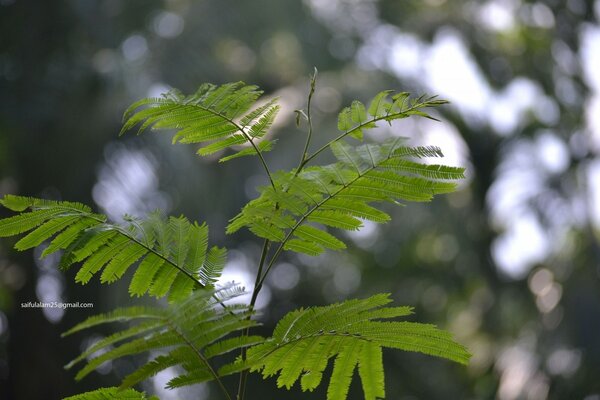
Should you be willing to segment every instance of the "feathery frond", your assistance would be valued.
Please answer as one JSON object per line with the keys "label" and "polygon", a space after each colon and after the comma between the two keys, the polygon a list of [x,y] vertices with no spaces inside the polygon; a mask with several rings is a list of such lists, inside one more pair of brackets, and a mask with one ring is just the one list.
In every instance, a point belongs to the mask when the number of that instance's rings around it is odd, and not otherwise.
{"label": "feathery frond", "polygon": [[165,219],[159,212],[151,214],[145,221],[125,216],[126,225],[108,224],[106,216],[93,213],[89,207],[78,203],[45,200],[7,195],[0,202],[4,206],[20,214],[0,220],[0,238],[29,232],[15,244],[15,248],[22,251],[50,241],[41,257],[63,250],[59,266],[65,270],[74,263],[82,263],[74,279],[79,283],[86,284],[94,275],[100,274],[101,283],[111,283],[121,278],[131,266],[137,265],[129,289],[131,295],[140,296],[147,292],[159,298],[167,294],[172,301],[188,296],[197,287],[212,286],[218,278],[225,264],[226,250],[215,247],[208,249],[208,226],[191,223],[183,217]]}
{"label": "feathery frond", "polygon": [[296,310],[283,317],[277,325],[272,336],[263,343],[248,349],[246,364],[253,371],[260,371],[265,379],[276,374],[278,387],[290,388],[299,380],[303,391],[313,391],[320,383],[329,360],[335,357],[333,369],[327,392],[329,400],[342,400],[346,398],[353,374],[357,366],[366,400],[372,400],[385,397],[382,347],[425,353],[465,364],[471,356],[464,347],[454,341],[449,333],[439,330],[434,325],[393,321],[384,322],[379,320],[407,316],[413,312],[410,307],[383,307],[391,301],[388,294],[379,294],[363,300],[355,299],[327,306]]}
{"label": "feathery frond", "polygon": [[227,232],[232,233],[245,226],[258,236],[274,242],[283,242],[284,249],[316,256],[326,249],[340,250],[346,245],[339,239],[322,229],[323,226],[348,230],[356,230],[362,226],[362,220],[369,220],[380,223],[389,221],[389,215],[371,204],[385,202],[396,204],[400,201],[430,201],[434,195],[453,191],[457,185],[452,181],[463,177],[463,169],[441,165],[429,165],[417,161],[418,159],[443,156],[438,147],[406,147],[402,138],[394,138],[379,144],[366,144],[355,148],[341,141],[331,144],[331,150],[339,162],[330,165],[305,168],[298,174],[293,171],[273,174],[275,187],[262,187],[260,196],[246,205],[240,213],[229,224]]}
{"label": "feathery frond", "polygon": [[243,294],[243,289],[231,284],[215,290],[197,291],[183,301],[174,302],[167,308],[132,307],[90,317],[64,334],[69,335],[102,324],[117,322],[130,322],[126,328],[97,342],[66,366],[69,369],[86,360],[86,365],[76,374],[76,379],[81,380],[104,362],[127,356],[151,352],[160,351],[160,355],[155,357],[124,378],[120,388],[127,388],[153,376],[164,369],[179,365],[187,372],[166,383],[168,387],[175,387],[219,379],[210,362],[215,358],[245,347],[261,343],[263,338],[256,336],[245,336],[231,337],[231,334],[258,324],[249,318],[252,314],[249,306],[238,304],[222,308],[217,305]]}
{"label": "feathery frond", "polygon": [[227,161],[234,158],[255,154],[259,155],[272,149],[273,142],[264,137],[276,117],[279,107],[274,99],[261,106],[251,109],[263,92],[254,85],[245,85],[242,81],[218,86],[210,84],[202,84],[195,94],[186,97],[176,90],[163,94],[163,98],[145,98],[131,105],[124,114],[124,123],[121,134],[140,124],[138,134],[148,128],[155,129],[174,129],[176,133],[173,138],[173,143],[202,143],[203,147],[198,150],[199,155],[206,156],[234,146],[247,144],[251,147],[240,150],[233,154],[220,159],[220,161]]}
{"label": "feathery frond", "polygon": [[367,110],[364,104],[356,100],[352,102],[351,106],[345,108],[338,114],[338,129],[343,133],[342,137],[348,135],[358,140],[362,140],[364,130],[376,127],[376,123],[383,120],[389,123],[394,120],[406,118],[412,115],[416,115],[430,119],[437,120],[422,109],[438,106],[447,103],[447,101],[439,99],[435,96],[421,96],[417,98],[410,98],[410,94],[406,92],[402,92],[391,96],[392,91],[387,90],[378,93],[371,101]]}
{"label": "feathery frond", "polygon": [[[265,279],[283,249],[315,256],[328,249],[341,250],[347,245],[334,234],[336,229],[359,230],[365,220],[381,223],[391,220],[381,203],[398,204],[409,201],[424,202],[456,188],[456,180],[464,178],[464,169],[425,162],[426,158],[444,157],[439,147],[407,147],[403,138],[388,139],[382,143],[351,146],[344,141],[347,136],[363,141],[364,132],[382,121],[389,122],[415,115],[436,120],[424,110],[447,102],[433,97],[411,98],[408,93],[379,92],[367,105],[356,100],[339,113],[337,128],[341,133],[309,155],[313,127],[310,110],[316,82],[316,69],[307,103],[307,112],[295,111],[308,120],[308,135],[297,169],[271,174],[262,153],[271,150],[275,141],[265,138],[279,110],[276,99],[257,106],[261,92],[257,87],[240,82],[221,85],[203,84],[193,95],[185,96],[175,89],[158,98],[145,98],[131,105],[125,113],[121,135],[138,125],[138,134],[148,129],[174,131],[173,143],[200,143],[198,154],[206,156],[232,148],[236,151],[220,158],[219,162],[257,154],[271,182],[228,223],[227,234],[245,227],[264,241],[251,304],[228,304],[245,291],[232,283],[221,287],[216,284],[225,265],[226,249],[208,246],[208,226],[189,222],[184,216],[166,218],[158,211],[143,219],[124,215],[124,223],[116,224],[82,204],[7,195],[0,202],[18,215],[0,220],[0,238],[24,234],[14,245],[18,251],[46,244],[41,257],[60,252],[59,268],[66,269],[80,263],[74,279],[83,285],[97,275],[103,284],[117,281],[134,268],[129,290],[130,296],[168,296],[168,307],[133,306],[90,317],[64,333],[63,337],[104,324],[121,323],[124,327],[94,343],[65,367],[83,364],[75,379],[80,380],[106,362],[134,355],[150,354],[152,358],[124,378],[119,387],[101,389],[68,398],[69,400],[146,399],[146,395],[129,388],[168,368],[177,367],[184,371],[166,384],[167,389],[215,380],[228,400],[233,400],[220,378],[241,371],[238,398],[243,398],[247,372],[260,371],[264,378],[277,375],[277,386],[290,388],[299,380],[302,391],[311,391],[320,385],[330,360],[334,361],[327,391],[328,400],[345,400],[354,374],[358,372],[366,400],[385,398],[383,347],[418,352],[466,364],[471,354],[448,334],[432,325],[392,320],[412,314],[411,307],[390,307],[390,294],[380,294],[364,299],[292,311],[279,321],[270,339],[248,334],[258,323],[252,319],[255,301]],[[306,166],[318,155],[329,148],[337,161],[325,166]],[[277,249],[270,255],[270,242],[278,243]],[[232,351],[242,354],[232,362]]]}

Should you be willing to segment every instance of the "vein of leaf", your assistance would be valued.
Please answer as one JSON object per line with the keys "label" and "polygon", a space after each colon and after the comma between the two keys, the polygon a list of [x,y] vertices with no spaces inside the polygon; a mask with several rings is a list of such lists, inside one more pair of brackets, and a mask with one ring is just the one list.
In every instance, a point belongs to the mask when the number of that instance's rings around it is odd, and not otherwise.
{"label": "vein of leaf", "polygon": [[[276,344],[274,348],[271,349],[267,352],[261,355],[261,360],[284,347],[298,342],[304,340],[317,337],[350,337],[356,340],[359,340],[371,343],[375,342],[377,344],[381,347],[376,341],[364,336],[357,336],[350,333],[332,332],[320,332],[295,338],[286,342]],[[461,355],[459,352],[449,349],[448,346],[454,344],[451,340],[441,340],[438,337],[421,333],[413,332],[405,334],[408,336],[413,336],[430,339],[437,341],[442,345],[445,345],[443,350],[454,355]],[[440,351],[440,346],[435,346],[421,343],[413,345],[416,347],[429,350],[433,352]],[[399,339],[385,338],[386,339],[379,339],[389,343],[405,344],[405,342]],[[382,347],[390,347],[385,345]]]}
{"label": "vein of leaf", "polygon": [[[345,328],[349,328],[356,324],[360,324],[371,319],[368,313],[366,311],[363,317],[362,313],[359,314],[360,319],[348,321],[345,325],[335,329],[342,332]],[[322,320],[323,316],[327,314],[331,311],[326,308],[322,308],[320,312],[316,313],[316,311],[312,317],[312,320]],[[353,306],[349,308],[346,308],[346,313],[350,313],[355,312],[357,307],[360,309],[362,307],[360,303],[358,303]],[[303,328],[311,322],[309,319]]]}
{"label": "vein of leaf", "polygon": [[297,342],[308,339],[318,337],[326,337],[324,336],[333,337],[350,337],[356,340],[362,340],[371,343],[374,341],[364,336],[356,336],[350,333],[332,332],[318,332],[313,334],[299,337],[300,338],[295,338],[284,343],[280,343],[276,344],[274,348],[270,350],[261,356],[261,358],[265,358],[276,351],[288,345],[297,343]]}
{"label": "vein of leaf", "polygon": [[371,154],[370,146],[371,145],[367,144],[366,147],[368,153],[371,160],[371,163],[373,167],[375,166],[375,162],[372,152]]}
{"label": "vein of leaf", "polygon": [[356,164],[356,163],[353,157],[346,151],[344,147],[341,147],[341,149],[346,157],[350,160],[355,169],[357,170],[359,174],[361,173],[360,166]]}
{"label": "vein of leaf", "polygon": [[149,239],[146,231],[141,225],[137,219],[134,219],[130,221],[132,223],[141,231],[144,237],[145,242],[147,246],[146,248],[150,248],[148,247],[151,246],[150,241]]}
{"label": "vein of leaf", "polygon": [[330,311],[329,309],[324,307],[324,308],[319,309],[317,310],[313,309],[309,310],[312,312],[311,318],[304,321],[304,324],[299,327],[298,332],[301,332],[309,325],[314,321],[321,321],[323,317],[323,315],[325,315]]}
{"label": "vein of leaf", "polygon": [[[63,209],[66,211],[70,211],[74,213],[73,215],[80,215],[83,217],[87,217],[92,218],[100,222],[104,222],[106,221],[100,219],[100,218],[95,217],[93,213],[83,211],[74,207],[67,206],[63,205],[49,205],[35,206],[35,205],[30,208],[33,210],[39,210],[57,208]],[[60,216],[62,215],[57,215]]]}
{"label": "vein of leaf", "polygon": [[302,186],[303,185],[298,185],[297,189],[298,189],[309,198],[310,198],[311,201],[315,203],[315,205],[318,205],[319,202],[316,200],[311,192],[307,192]]}
{"label": "vein of leaf", "polygon": [[375,110],[379,110],[381,103],[385,101],[383,100],[389,95],[387,94],[384,96],[379,98],[376,105]]}
{"label": "vein of leaf", "polygon": [[344,185],[346,184],[345,179],[341,173],[340,172],[338,168],[333,168],[340,182]]}
{"label": "vein of leaf", "polygon": [[278,368],[278,370],[283,368],[284,367],[279,368],[280,364],[281,366],[282,359],[287,358],[288,355],[293,351],[296,346],[300,344],[300,341],[298,340],[296,341],[293,342],[295,343],[285,343],[287,344],[291,344],[291,347],[287,346],[289,347],[287,351],[284,353],[283,357],[279,357],[276,364]]}
{"label": "vein of leaf", "polygon": [[289,326],[282,338],[282,340],[285,340],[288,334],[294,326],[296,323],[304,314],[300,313],[299,314],[292,322]]}
{"label": "vein of leaf", "polygon": [[[440,346],[429,345],[423,343],[413,344],[414,348],[415,349],[411,351],[415,351],[425,353],[418,349],[428,350],[432,353],[442,352],[444,354],[452,355],[456,357],[464,358],[463,353],[450,348],[450,345],[455,343],[449,342],[451,343],[442,342],[444,343],[440,343]],[[398,344],[400,345],[408,343],[398,339],[396,340],[391,339],[389,340],[384,340],[385,342],[390,343]],[[413,336],[419,336],[429,338],[431,338],[425,335],[410,334]],[[392,347],[390,346],[384,346],[382,347]],[[409,341],[408,344],[412,344]]]}
{"label": "vein of leaf", "polygon": [[333,195],[327,186],[327,184],[319,177],[321,176],[317,176],[316,178],[318,181],[318,182],[320,185],[329,196]]}

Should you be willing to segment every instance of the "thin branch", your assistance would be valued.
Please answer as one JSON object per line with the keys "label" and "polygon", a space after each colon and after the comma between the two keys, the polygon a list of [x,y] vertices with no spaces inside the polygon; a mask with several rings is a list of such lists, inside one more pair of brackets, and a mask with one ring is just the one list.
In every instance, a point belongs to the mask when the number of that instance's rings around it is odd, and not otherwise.
{"label": "thin branch", "polygon": [[311,78],[310,85],[310,89],[308,97],[307,106],[307,113],[306,117],[308,122],[308,131],[307,138],[298,168],[297,167],[296,171],[294,175],[296,177],[303,167],[306,159],[308,155],[308,151],[313,132],[313,128],[311,114],[311,106],[312,98],[314,94],[315,90],[317,74],[318,72],[315,67],[314,72]]}
{"label": "thin branch", "polygon": [[[273,266],[276,260],[282,252],[285,245],[300,225],[315,211],[324,205],[328,201],[335,197],[342,191],[346,189],[359,179],[363,177],[372,170],[376,169],[379,166],[374,164],[363,171],[359,171],[358,176],[347,183],[343,184],[338,190],[316,204],[302,216],[290,230],[276,250],[273,256],[268,264],[264,274],[259,283],[259,287],[262,287],[263,282]],[[394,151],[392,146],[392,149],[386,158],[380,161],[380,163],[390,158]]]}
{"label": "thin branch", "polygon": [[252,310],[257,300],[258,294],[260,290],[260,278],[262,275],[263,268],[270,245],[270,240],[265,240],[264,242],[258,269],[253,291],[252,297],[251,299],[250,306]]}
{"label": "thin branch", "polygon": [[[267,254],[270,246],[270,240],[265,239],[262,250],[257,273],[253,290],[250,305],[250,309],[253,309],[257,300],[258,295],[262,287],[261,280],[262,272],[266,259]],[[245,395],[245,390],[247,379],[248,374],[248,370],[243,370],[240,374],[237,397],[237,400],[243,400]],[[241,351],[242,360],[246,360],[246,351],[248,350],[244,347]],[[243,331],[242,336],[248,336],[250,328],[247,328]]]}

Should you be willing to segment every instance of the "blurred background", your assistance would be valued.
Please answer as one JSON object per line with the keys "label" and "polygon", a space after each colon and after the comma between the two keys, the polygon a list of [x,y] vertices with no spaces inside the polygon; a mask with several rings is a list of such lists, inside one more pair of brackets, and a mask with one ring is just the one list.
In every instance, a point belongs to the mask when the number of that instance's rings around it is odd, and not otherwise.
{"label": "blurred background", "polygon": [[[289,256],[276,266],[260,298],[265,335],[283,314],[301,305],[323,304],[350,297],[364,297],[377,292],[391,292],[397,303],[416,306],[414,321],[434,323],[451,332],[475,354],[468,368],[418,354],[385,353],[387,399],[430,399],[573,399],[600,400],[600,1],[572,0],[453,0],[259,0],[239,2],[228,0],[103,0],[40,1],[0,0],[0,192],[86,202],[118,220],[123,213],[142,215],[156,208],[210,223],[212,242],[231,249],[225,278],[250,284],[261,249],[247,232],[225,237],[224,226],[266,181],[255,159],[239,159],[223,165],[196,156],[194,146],[170,145],[170,134],[127,135],[117,140],[122,112],[134,100],[176,87],[189,94],[204,82],[244,81],[262,86],[268,96],[279,95],[284,108],[273,131],[279,140],[276,150],[266,155],[274,170],[295,167],[306,134],[295,126],[293,110],[305,106],[309,75],[315,66],[320,70],[315,102],[316,147],[334,136],[337,111],[355,98],[366,102],[379,90],[392,89],[440,95],[453,103],[434,112],[443,122],[411,119],[372,132],[370,141],[393,135],[410,136],[412,144],[441,145],[450,164],[468,167],[468,178],[457,193],[438,198],[430,204],[412,204],[393,210],[393,222],[382,226],[369,224],[349,237],[355,245],[349,252],[316,258]],[[15,254],[8,239],[0,242],[0,399],[54,399],[103,386],[112,386],[137,363],[131,359],[110,363],[80,383],[74,382],[74,372],[62,369],[79,351],[111,330],[61,340],[59,334],[88,315],[131,303],[124,285],[100,286],[96,280],[84,287],[73,284],[74,272],[58,273],[55,259],[38,261],[39,251]],[[164,399],[219,399],[219,392],[207,384],[171,393],[161,388],[176,370],[162,373],[141,388]],[[324,399],[324,387],[314,393],[277,391],[274,380],[265,383],[255,374],[249,382],[251,399]],[[21,309],[21,303],[31,301],[94,302],[94,309]],[[362,399],[360,387],[354,382],[350,398]],[[331,159],[325,154],[317,159],[324,164]]]}

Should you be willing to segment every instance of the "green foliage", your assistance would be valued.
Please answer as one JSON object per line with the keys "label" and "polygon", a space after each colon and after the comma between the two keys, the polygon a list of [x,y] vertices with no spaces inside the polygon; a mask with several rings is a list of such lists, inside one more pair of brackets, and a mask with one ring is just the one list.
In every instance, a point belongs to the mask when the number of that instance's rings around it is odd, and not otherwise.
{"label": "green foliage", "polygon": [[231,337],[232,333],[255,326],[256,322],[249,318],[253,313],[248,306],[239,304],[223,307],[219,305],[244,293],[242,288],[232,285],[228,285],[214,291],[210,290],[197,291],[184,300],[174,303],[169,308],[141,307],[133,307],[118,309],[112,312],[91,317],[67,331],[64,335],[70,335],[103,324],[116,322],[129,323],[124,329],[102,339],[92,345],[65,367],[69,369],[86,360],[86,365],[77,372],[76,379],[82,379],[105,362],[128,356],[162,350],[161,354],[154,357],[123,379],[120,389],[127,388],[153,376],[162,370],[175,366],[180,366],[187,372],[174,378],[167,383],[167,387],[178,387],[215,379],[217,375],[210,363],[214,358],[244,347],[261,343],[263,339],[258,336],[243,336]]}
{"label": "green foliage", "polygon": [[290,389],[299,379],[303,391],[313,391],[320,383],[329,359],[335,357],[333,370],[328,389],[328,400],[345,399],[356,365],[360,376],[365,397],[368,400],[385,397],[382,352],[383,347],[419,352],[449,359],[466,365],[470,355],[464,347],[454,342],[450,334],[431,325],[408,322],[383,322],[378,320],[405,316],[413,313],[409,307],[382,307],[390,302],[389,295],[379,294],[363,300],[351,300],[327,306],[296,310],[287,314],[277,325],[272,336],[265,343],[249,348],[246,362],[253,371],[261,371],[264,378],[278,374],[277,385]]}
{"label": "green foliage", "polygon": [[362,140],[364,130],[375,128],[378,121],[385,121],[390,122],[394,120],[405,118],[414,115],[437,120],[422,109],[442,105],[447,103],[447,101],[438,99],[436,96],[422,96],[416,99],[411,99],[409,93],[405,92],[398,93],[391,96],[392,91],[387,90],[378,93],[371,101],[367,110],[364,104],[356,100],[352,102],[351,106],[345,108],[338,114],[338,130],[344,132],[344,135],[349,135],[355,139]]}
{"label": "green foliage", "polygon": [[62,399],[65,400],[160,400],[155,396],[147,397],[145,393],[136,391],[135,389],[119,390],[119,388],[112,387],[110,388],[103,388],[69,397]]}
{"label": "green foliage", "polygon": [[[220,377],[240,373],[237,399],[243,400],[247,372],[260,371],[265,379],[276,374],[278,387],[291,388],[299,379],[302,391],[312,391],[320,384],[330,359],[334,359],[326,397],[332,400],[345,399],[356,368],[367,400],[385,397],[382,348],[419,352],[466,364],[470,356],[467,350],[453,340],[450,334],[431,325],[387,320],[412,314],[410,307],[385,307],[391,300],[385,293],[368,298],[290,312],[278,324],[269,340],[248,333],[258,323],[253,318],[255,301],[270,270],[284,250],[314,255],[347,247],[330,229],[357,230],[365,220],[383,223],[392,219],[382,205],[429,201],[436,195],[453,191],[464,172],[463,168],[430,163],[425,159],[443,157],[442,150],[435,146],[410,147],[402,137],[354,146],[344,141],[347,136],[363,141],[365,131],[374,128],[381,121],[389,122],[414,115],[434,119],[422,109],[442,105],[446,101],[424,96],[412,100],[407,93],[379,92],[367,107],[357,100],[340,112],[338,119],[340,134],[310,155],[310,143],[313,131],[310,108],[317,72],[312,78],[307,111],[298,110],[297,116],[307,118],[309,129],[300,164],[294,170],[271,173],[262,153],[271,150],[273,142],[265,138],[279,108],[275,100],[258,105],[259,89],[239,82],[219,86],[205,84],[191,97],[172,90],[161,98],[143,99],[133,104],[125,113],[122,133],[139,124],[139,133],[147,128],[176,130],[173,142],[202,143],[199,155],[207,155],[236,146],[247,146],[219,160],[224,161],[251,154],[258,155],[270,183],[229,222],[227,234],[245,227],[264,241],[250,304],[224,304],[244,291],[233,284],[220,287],[215,285],[225,264],[226,249],[208,246],[208,226],[189,222],[184,216],[165,218],[158,211],[143,219],[125,216],[123,224],[109,223],[104,215],[93,213],[89,207],[76,203],[52,201],[7,195],[0,203],[19,214],[0,220],[0,238],[28,233],[14,244],[18,251],[48,243],[41,257],[61,251],[60,267],[64,269],[81,262],[75,281],[86,284],[97,273],[104,284],[121,279],[132,266],[136,266],[129,287],[130,296],[167,296],[171,302],[166,308],[132,306],[88,318],[64,334],[69,335],[104,324],[120,322],[126,327],[96,342],[67,365],[67,369],[84,362],[75,379],[81,379],[103,364],[122,357],[151,353],[153,357],[123,379],[121,386],[83,394],[73,399],[145,398],[143,394],[127,389],[161,371],[176,366],[185,371],[167,382],[168,389],[208,381],[216,381],[226,398],[233,400]],[[322,166],[307,165],[325,150],[330,149],[337,162]],[[236,350],[242,353],[237,359],[221,359]],[[278,243],[277,249],[270,254],[270,243]]]}
{"label": "green foliage", "polygon": [[425,164],[413,160],[431,157],[443,157],[438,147],[406,147],[404,138],[394,138],[379,144],[369,144],[353,147],[341,141],[332,143],[330,147],[338,162],[330,165],[306,168],[301,171],[280,172],[274,175],[274,185],[261,188],[261,196],[247,204],[239,215],[229,223],[227,233],[233,233],[245,225],[256,235],[274,242],[285,242],[285,249],[317,256],[326,249],[338,250],[347,247],[341,240],[321,229],[321,226],[350,230],[361,228],[363,219],[380,223],[388,221],[390,217],[387,213],[370,205],[374,203],[388,203],[397,204],[401,201],[430,201],[434,195],[454,191],[456,184],[447,180],[463,179],[463,168]]}
{"label": "green foliage", "polygon": [[207,84],[201,85],[195,94],[186,97],[176,90],[164,94],[162,98],[148,98],[140,100],[128,108],[124,115],[125,122],[121,131],[121,134],[140,123],[139,134],[147,128],[158,129],[173,129],[177,131],[173,138],[173,143],[210,143],[198,150],[198,154],[206,156],[233,146],[249,144],[250,148],[243,149],[229,156],[221,158],[220,161],[226,161],[238,157],[270,151],[273,143],[264,137],[275,118],[279,109],[274,99],[248,112],[262,93],[257,87],[239,82],[218,86]]}
{"label": "green foliage", "polygon": [[82,263],[75,277],[75,281],[86,285],[99,271],[102,283],[111,283],[121,278],[132,265],[137,265],[129,287],[130,295],[141,296],[147,292],[155,297],[162,297],[168,293],[171,300],[187,297],[195,288],[214,285],[225,265],[225,250],[217,247],[208,249],[208,226],[191,223],[184,217],[166,219],[157,211],[144,220],[125,216],[126,225],[110,224],[104,215],[92,213],[90,208],[82,204],[62,201],[54,201],[7,195],[0,202],[4,206],[20,214],[0,220],[0,238],[30,232],[14,244],[15,249],[22,251],[50,241],[42,254],[43,258],[62,249],[60,265],[64,270],[76,263]]}

